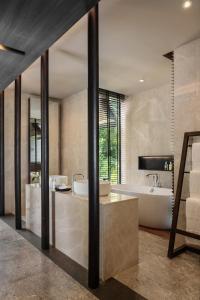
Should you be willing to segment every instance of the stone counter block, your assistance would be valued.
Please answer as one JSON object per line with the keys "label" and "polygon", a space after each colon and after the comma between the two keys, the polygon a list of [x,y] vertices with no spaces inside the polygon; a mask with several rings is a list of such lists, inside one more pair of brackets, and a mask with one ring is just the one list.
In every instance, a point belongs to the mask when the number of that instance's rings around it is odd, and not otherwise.
{"label": "stone counter block", "polygon": [[[122,271],[134,266],[138,263],[138,198],[116,194],[110,194],[110,196],[100,198],[100,276],[102,280],[106,280]],[[88,267],[88,199],[74,195],[70,192],[65,193],[51,192],[50,203],[50,235],[56,248],[87,269]],[[41,236],[41,223],[40,219],[41,213],[41,192],[40,187],[36,187],[27,184],[26,191],[26,205],[27,209],[26,214],[27,229],[32,231],[39,236]]]}

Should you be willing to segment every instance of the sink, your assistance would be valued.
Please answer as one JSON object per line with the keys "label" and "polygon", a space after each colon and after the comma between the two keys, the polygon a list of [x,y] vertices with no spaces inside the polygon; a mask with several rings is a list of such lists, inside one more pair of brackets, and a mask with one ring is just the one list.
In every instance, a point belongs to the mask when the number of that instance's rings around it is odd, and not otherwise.
{"label": "sink", "polygon": [[88,194],[88,181],[86,180],[77,180],[79,181],[74,181],[73,184],[73,192],[78,195],[83,196],[87,196]]}
{"label": "sink", "polygon": [[100,186],[99,184],[100,190],[100,196],[108,196],[110,194],[111,190],[111,186],[109,181],[100,181]]}
{"label": "sink", "polygon": [[49,185],[51,189],[54,186],[52,185],[58,186],[56,185],[61,185],[63,184],[68,185],[68,178],[67,176],[57,175],[53,175],[49,176]]}
{"label": "sink", "polygon": [[[75,194],[82,196],[88,196],[88,180],[77,180],[79,181],[74,181],[73,186],[73,190]],[[100,186],[100,196],[105,196],[109,195],[110,191],[111,191],[111,187],[109,182],[107,181],[100,181],[99,188]]]}

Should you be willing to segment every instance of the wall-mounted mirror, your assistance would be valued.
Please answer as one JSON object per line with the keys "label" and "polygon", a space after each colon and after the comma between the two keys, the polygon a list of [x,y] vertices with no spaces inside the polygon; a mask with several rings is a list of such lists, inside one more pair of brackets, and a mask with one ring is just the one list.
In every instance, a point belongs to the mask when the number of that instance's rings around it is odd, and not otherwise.
{"label": "wall-mounted mirror", "polygon": [[[28,149],[29,165],[29,183],[40,183],[41,161],[41,107],[40,98],[31,96],[29,100],[28,127],[29,125],[28,135],[29,145]],[[49,101],[49,116],[50,120],[49,131],[50,141],[49,150],[50,160],[49,171],[50,175],[56,175],[60,173],[59,140],[60,131],[59,128],[60,117],[59,108],[59,101],[53,99]]]}

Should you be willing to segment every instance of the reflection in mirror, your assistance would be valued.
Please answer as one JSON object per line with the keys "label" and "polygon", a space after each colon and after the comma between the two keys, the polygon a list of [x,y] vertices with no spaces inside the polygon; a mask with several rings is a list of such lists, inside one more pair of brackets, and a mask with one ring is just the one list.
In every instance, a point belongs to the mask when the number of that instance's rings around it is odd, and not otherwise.
{"label": "reflection in mirror", "polygon": [[29,109],[30,107],[29,116],[29,146],[30,144],[29,151],[29,155],[30,159],[29,164],[30,183],[39,183],[39,179],[41,170],[41,126],[40,105],[40,99],[34,98],[29,98]]}
{"label": "reflection in mirror", "polygon": [[[29,131],[28,135],[29,145],[28,149],[29,163],[29,183],[40,183],[41,165],[41,111],[40,104],[41,106],[40,98],[32,95],[29,99],[29,106],[28,121]],[[59,113],[60,105],[59,100],[51,99],[49,101],[49,116],[50,120],[49,129],[49,141],[50,139],[49,148],[49,154],[50,158],[49,171],[50,175],[59,175],[59,168],[60,164],[59,157],[59,139],[60,133],[59,129],[60,111]]]}

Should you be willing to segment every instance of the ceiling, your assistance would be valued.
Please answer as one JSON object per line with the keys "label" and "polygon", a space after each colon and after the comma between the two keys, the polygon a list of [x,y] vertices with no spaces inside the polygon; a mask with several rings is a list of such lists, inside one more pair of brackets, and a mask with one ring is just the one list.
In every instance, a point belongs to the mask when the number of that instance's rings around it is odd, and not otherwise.
{"label": "ceiling", "polygon": [[[101,0],[100,5],[100,87],[128,95],[137,93],[143,90],[155,87],[166,83],[170,81],[170,61],[163,57],[163,55],[190,41],[200,37],[200,0],[193,0],[193,6],[187,10],[182,9],[183,0]],[[57,41],[50,49],[50,96],[62,99],[87,87],[87,18],[84,17]],[[38,59],[23,75],[23,90],[28,93],[39,94],[40,90],[40,62]],[[139,82],[140,79],[144,79],[144,83]]]}
{"label": "ceiling", "polygon": [[0,44],[25,52],[25,55],[21,55],[8,51],[0,51],[0,90],[2,90],[9,84],[32,63],[61,36],[91,8],[99,0],[16,0],[0,0]]}

